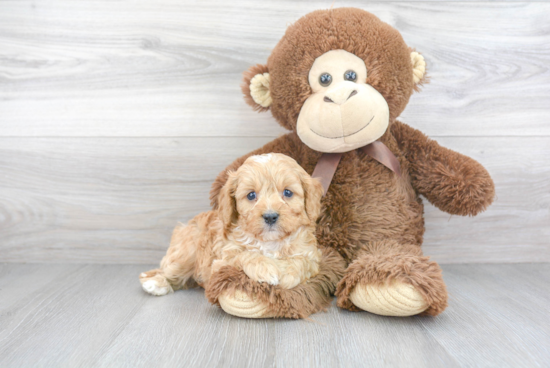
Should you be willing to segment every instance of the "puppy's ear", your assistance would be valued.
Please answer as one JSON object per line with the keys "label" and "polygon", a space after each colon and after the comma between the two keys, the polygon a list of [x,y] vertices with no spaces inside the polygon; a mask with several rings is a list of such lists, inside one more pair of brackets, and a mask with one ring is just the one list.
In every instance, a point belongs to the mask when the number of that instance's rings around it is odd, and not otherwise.
{"label": "puppy's ear", "polygon": [[224,226],[224,232],[226,233],[231,229],[232,224],[236,223],[238,218],[238,214],[236,206],[235,193],[237,187],[238,181],[237,176],[235,172],[228,172],[228,178],[225,184],[222,188],[218,199],[219,203],[218,207],[219,213],[220,218]]}
{"label": "puppy's ear", "polygon": [[256,111],[263,112],[268,110],[272,103],[272,100],[270,92],[270,77],[267,65],[258,64],[251,67],[243,74],[244,79],[241,88],[246,102]]}
{"label": "puppy's ear", "polygon": [[321,200],[323,193],[323,188],[321,182],[316,178],[312,178],[306,174],[302,180],[305,196],[305,209],[308,216],[312,223],[315,224],[320,214],[321,210]]}

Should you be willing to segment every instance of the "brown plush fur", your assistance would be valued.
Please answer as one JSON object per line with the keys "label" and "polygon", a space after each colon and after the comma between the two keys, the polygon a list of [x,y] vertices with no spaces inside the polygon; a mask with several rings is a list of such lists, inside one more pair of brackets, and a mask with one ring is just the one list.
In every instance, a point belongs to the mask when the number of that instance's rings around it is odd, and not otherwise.
{"label": "brown plush fur", "polygon": [[412,245],[403,245],[395,241],[387,240],[388,241],[373,242],[366,245],[358,254],[357,258],[350,264],[344,277],[340,282],[337,289],[339,307],[355,311],[361,310],[354,306],[349,299],[349,294],[358,283],[375,285],[388,283],[392,281],[404,282],[413,285],[425,299],[430,307],[422,314],[431,315],[436,315],[442,312],[447,306],[446,287],[442,279],[441,269],[435,262],[429,261],[429,257],[423,257],[419,247]]}
{"label": "brown plush fur", "polygon": [[431,203],[440,209],[451,214],[466,216],[473,216],[483,211],[491,204],[495,194],[493,182],[487,171],[476,161],[468,157],[442,147],[435,141],[428,138],[420,132],[400,122],[396,122],[392,127],[392,131],[407,159],[411,164],[411,176],[415,184],[416,191],[427,198]]}
{"label": "brown plush fur", "polygon": [[[390,108],[390,120],[394,120],[405,108],[414,88],[409,48],[404,42],[399,32],[370,13],[351,8],[340,8],[329,10],[320,10],[307,14],[288,28],[284,36],[276,46],[267,62],[267,68],[271,77],[270,91],[273,101],[271,112],[281,125],[290,130],[295,130],[298,115],[303,104],[312,92],[308,82],[308,73],[315,59],[330,50],[343,49],[363,59],[368,71],[367,82],[384,96]],[[255,103],[246,97],[246,101],[254,107]],[[254,70],[259,70],[257,65]]]}
{"label": "brown plush fur", "polygon": [[[308,82],[308,72],[315,58],[330,50],[343,49],[364,59],[368,72],[367,82],[383,95],[390,108],[390,127],[380,139],[395,155],[401,164],[402,176],[398,176],[359,150],[344,153],[328,191],[322,202],[322,214],[318,220],[317,235],[319,246],[335,250],[348,267],[338,289],[338,305],[344,308],[355,309],[348,297],[352,288],[359,283],[383,283],[397,280],[409,283],[416,287],[430,305],[425,314],[436,315],[446,307],[447,294],[439,266],[422,255],[421,247],[424,230],[422,195],[442,210],[453,214],[473,216],[484,210],[494,198],[494,185],[487,171],[478,163],[470,158],[440,146],[420,132],[396,120],[405,107],[414,89],[409,49],[398,32],[371,14],[357,9],[341,8],[313,12],[302,18],[289,28],[268,59],[267,67],[271,78],[270,91],[273,101],[271,112],[280,124],[292,132],[237,160],[219,175],[212,187],[211,198],[213,206],[217,207],[219,191],[227,179],[227,171],[237,169],[249,155],[271,152],[283,153],[294,158],[307,172],[311,174],[321,154],[302,143],[294,130],[301,107],[311,92]],[[303,303],[297,303],[295,294],[280,293],[275,289],[228,273],[227,278],[216,279],[217,289],[230,290],[240,288],[274,304],[273,309],[284,306],[281,316],[292,317],[300,314]],[[316,294],[320,280],[334,280],[332,276],[321,273],[299,289],[308,299]],[[245,87],[246,100],[254,105]],[[324,286],[326,290],[333,290],[334,286]],[[217,294],[209,294],[213,302]],[[332,275],[340,273],[325,269]]]}

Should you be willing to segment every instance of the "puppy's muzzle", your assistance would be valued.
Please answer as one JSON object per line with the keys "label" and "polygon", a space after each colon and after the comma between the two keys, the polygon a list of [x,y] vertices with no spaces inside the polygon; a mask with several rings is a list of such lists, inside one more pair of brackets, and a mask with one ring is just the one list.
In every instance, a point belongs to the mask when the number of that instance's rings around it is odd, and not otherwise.
{"label": "puppy's muzzle", "polygon": [[271,225],[275,224],[277,221],[279,217],[279,214],[275,212],[270,211],[263,214],[263,217],[266,224]]}

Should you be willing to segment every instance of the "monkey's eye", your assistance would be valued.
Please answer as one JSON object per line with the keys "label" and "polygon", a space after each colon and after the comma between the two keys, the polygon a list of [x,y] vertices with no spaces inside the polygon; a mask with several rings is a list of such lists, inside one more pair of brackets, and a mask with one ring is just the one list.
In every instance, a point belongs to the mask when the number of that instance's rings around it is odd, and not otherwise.
{"label": "monkey's eye", "polygon": [[350,81],[355,82],[357,78],[356,72],[353,71],[353,70],[349,70],[344,73],[344,79]]}
{"label": "monkey's eye", "polygon": [[283,193],[284,196],[289,198],[293,196],[293,192],[287,189],[285,189]]}
{"label": "monkey's eye", "polygon": [[319,81],[322,86],[326,86],[325,87],[330,85],[332,81],[332,77],[331,75],[327,73],[323,73],[319,78]]}
{"label": "monkey's eye", "polygon": [[256,199],[256,193],[253,191],[249,193],[248,192],[247,199],[251,201]]}

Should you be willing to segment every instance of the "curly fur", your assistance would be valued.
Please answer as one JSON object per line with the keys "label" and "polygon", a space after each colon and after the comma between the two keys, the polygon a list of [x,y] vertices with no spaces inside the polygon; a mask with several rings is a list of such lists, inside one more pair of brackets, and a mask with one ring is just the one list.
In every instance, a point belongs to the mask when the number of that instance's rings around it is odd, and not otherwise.
{"label": "curly fur", "polygon": [[[198,214],[186,225],[180,224],[174,230],[170,246],[158,269],[142,273],[139,278],[144,290],[154,295],[163,295],[190,286],[190,282],[203,286],[208,285],[211,275],[229,266],[240,270],[251,279],[261,283],[266,283],[289,289],[306,282],[319,273],[322,253],[317,247],[315,232],[316,220],[320,213],[321,185],[316,179],[312,179],[295,161],[284,155],[271,154],[252,157],[233,173],[221,190],[219,209]],[[276,220],[268,223],[265,214],[277,214]],[[283,197],[283,191],[291,191],[292,195]],[[249,193],[254,193],[256,198],[248,199]]]}

